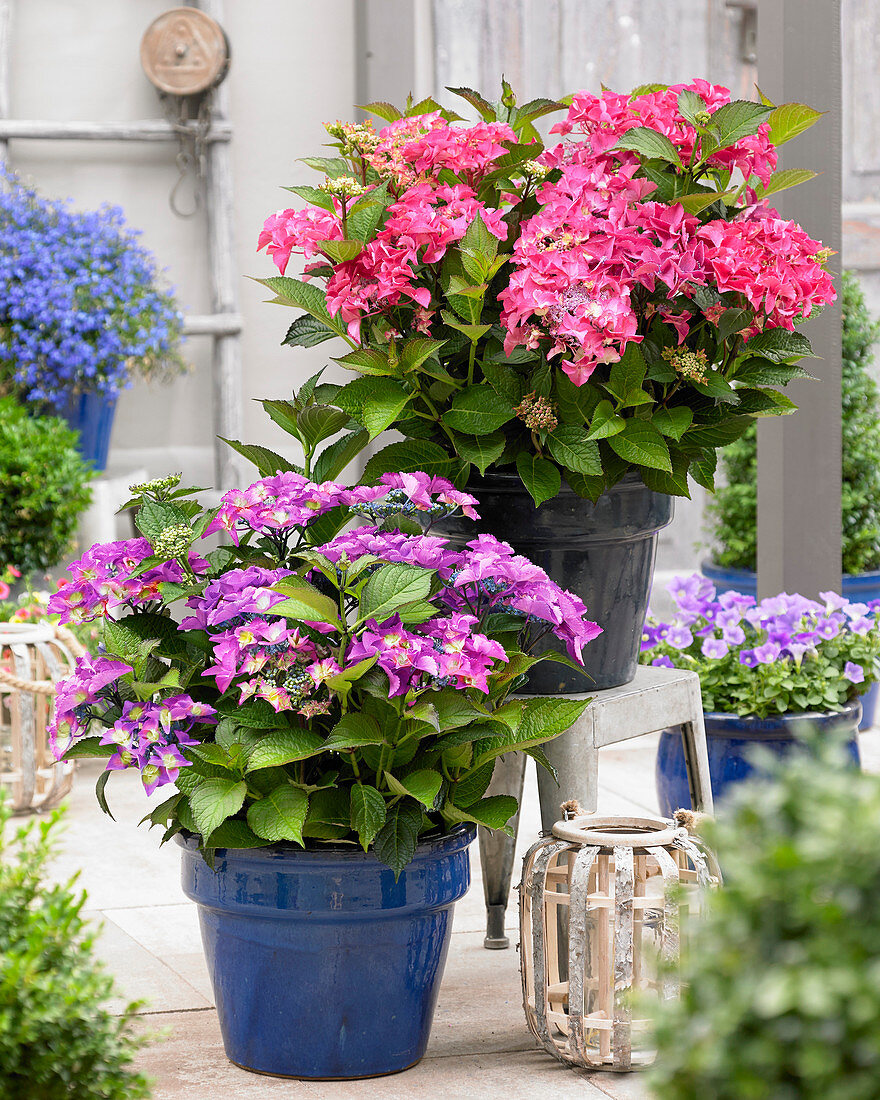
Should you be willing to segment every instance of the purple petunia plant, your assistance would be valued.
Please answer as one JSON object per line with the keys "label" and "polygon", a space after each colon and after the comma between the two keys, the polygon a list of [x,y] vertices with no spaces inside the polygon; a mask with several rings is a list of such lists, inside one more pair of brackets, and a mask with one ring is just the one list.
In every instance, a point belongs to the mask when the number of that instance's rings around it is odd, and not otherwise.
{"label": "purple petunia plant", "polygon": [[663,623],[649,616],[643,632],[641,662],[648,665],[694,670],[699,674],[705,711],[762,717],[801,712],[838,710],[866,691],[880,676],[880,602],[854,603],[833,592],[820,593],[820,602],[787,592],[757,602],[754,597],[730,591],[719,593],[704,576],[677,577],[667,586],[677,606],[673,620]]}
{"label": "purple petunia plant", "polygon": [[[104,809],[106,780],[114,770],[136,769],[147,793],[166,786],[170,794],[148,817],[165,828],[164,840],[180,832],[196,835],[208,860],[215,849],[342,841],[357,842],[399,873],[412,857],[420,833],[468,822],[502,829],[517,809],[514,797],[485,795],[497,757],[519,749],[549,767],[540,745],[569,728],[587,704],[585,700],[513,696],[529,669],[541,658],[581,663],[583,649],[600,631],[580,599],[552,582],[544,571],[493,537],[482,534],[460,548],[429,532],[433,521],[457,512],[477,519],[477,501],[444,479],[420,472],[386,473],[377,485],[350,487],[287,470],[225,494],[218,508],[205,510],[175,476],[132,487],[140,538],[96,546],[71,565],[69,579],[51,599],[49,609],[70,624],[101,623],[101,643],[59,686],[51,734],[57,757],[99,756],[108,759],[97,788]],[[569,655],[534,655],[545,634],[561,639]],[[232,543],[203,553],[196,547],[219,531]]]}
{"label": "purple petunia plant", "polygon": [[45,198],[0,166],[0,389],[47,412],[63,412],[72,393],[95,392],[112,398],[131,383],[132,375],[161,376],[184,368],[179,349],[183,320],[172,295],[164,289],[155,259],[126,224],[121,208],[106,206],[94,211],[76,212],[67,203]]}

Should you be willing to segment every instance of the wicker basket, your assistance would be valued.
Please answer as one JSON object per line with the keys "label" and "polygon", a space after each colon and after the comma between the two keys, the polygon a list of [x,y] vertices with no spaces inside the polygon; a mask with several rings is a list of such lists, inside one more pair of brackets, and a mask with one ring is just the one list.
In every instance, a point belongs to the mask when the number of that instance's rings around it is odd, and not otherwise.
{"label": "wicker basket", "polygon": [[75,762],[55,761],[48,742],[47,729],[51,719],[56,681],[70,674],[77,656],[84,652],[74,636],[66,629],[49,624],[0,623],[0,786],[15,813],[42,811],[56,804],[72,787]]}

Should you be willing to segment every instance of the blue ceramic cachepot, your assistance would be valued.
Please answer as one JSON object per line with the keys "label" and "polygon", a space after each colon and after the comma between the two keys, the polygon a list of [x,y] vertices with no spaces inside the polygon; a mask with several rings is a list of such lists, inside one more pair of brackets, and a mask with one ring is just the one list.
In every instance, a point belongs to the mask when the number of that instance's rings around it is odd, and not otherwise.
{"label": "blue ceramic cachepot", "polygon": [[273,1075],[317,1079],[347,1079],[394,1073],[412,1066],[424,1056],[450,939],[454,903],[464,895],[470,883],[469,846],[477,832],[472,825],[459,825],[445,835],[424,839],[399,878],[373,854],[339,845],[308,852],[287,844],[251,850],[218,849],[214,871],[205,862],[192,839],[177,838],[182,848],[182,883],[185,894],[198,903],[202,937],[227,1057],[242,1068]]}
{"label": "blue ceramic cachepot", "polygon": [[[730,590],[757,597],[757,574],[748,570],[720,567],[709,561],[703,561],[700,567],[702,574],[713,583],[718,593]],[[848,601],[865,603],[880,599],[880,572],[875,571],[858,574],[844,574],[842,578],[841,593]],[[859,728],[865,730],[871,728],[874,723],[878,697],[880,693],[880,683],[875,683],[862,697],[862,718]]]}
{"label": "blue ceramic cachepot", "polygon": [[70,394],[67,405],[60,413],[61,417],[66,420],[70,427],[80,433],[77,448],[85,461],[89,462],[95,470],[100,472],[106,469],[117,398],[91,392]]}
{"label": "blue ceramic cachepot", "polygon": [[[713,800],[720,800],[729,787],[743,780],[754,772],[753,766],[748,757],[754,746],[758,745],[783,758],[797,743],[797,732],[806,725],[826,731],[837,730],[849,733],[848,750],[855,764],[860,764],[857,734],[861,712],[860,702],[856,699],[839,712],[818,712],[779,715],[765,718],[718,713],[704,713]],[[691,807],[690,797],[680,730],[666,730],[661,734],[656,761],[656,784],[661,814],[670,818],[676,809]]]}

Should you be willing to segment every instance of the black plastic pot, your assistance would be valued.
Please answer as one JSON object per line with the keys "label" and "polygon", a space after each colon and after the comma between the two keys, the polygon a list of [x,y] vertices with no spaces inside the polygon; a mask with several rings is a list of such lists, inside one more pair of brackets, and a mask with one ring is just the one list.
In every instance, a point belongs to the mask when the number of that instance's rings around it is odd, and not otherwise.
{"label": "black plastic pot", "polygon": [[[613,687],[630,682],[635,675],[654,566],[658,532],[673,519],[673,497],[648,490],[637,475],[628,475],[601,497],[595,506],[565,486],[558,496],[536,508],[517,475],[489,474],[471,479],[467,489],[479,499],[480,521],[456,517],[438,523],[435,529],[459,546],[485,532],[511,544],[515,550],[543,568],[554,581],[578,595],[586,604],[590,618],[602,626],[604,632],[584,648],[585,674],[553,662],[543,662],[529,673],[528,691],[538,694],[571,694]],[[563,649],[555,639],[545,647]]]}

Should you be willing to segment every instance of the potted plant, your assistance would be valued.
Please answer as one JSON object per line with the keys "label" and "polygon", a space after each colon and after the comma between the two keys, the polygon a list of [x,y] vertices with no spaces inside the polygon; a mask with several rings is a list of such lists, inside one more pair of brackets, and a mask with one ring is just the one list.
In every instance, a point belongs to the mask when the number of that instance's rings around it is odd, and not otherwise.
{"label": "potted plant", "polygon": [[[842,570],[842,594],[852,600],[864,602],[880,599],[880,393],[870,370],[874,358],[873,349],[880,325],[870,317],[861,287],[853,274],[845,271],[842,283]],[[712,558],[700,567],[719,592],[730,589],[753,595],[757,593],[756,561],[757,547],[757,453],[756,432],[754,426],[723,452],[721,463],[723,479],[707,508],[707,529],[713,545]],[[869,728],[873,722],[877,693],[876,686],[863,699],[862,728]]]}
{"label": "potted plant", "polygon": [[[76,436],[60,418],[49,416],[31,416],[10,397],[0,397],[0,482],[2,486],[3,506],[0,510],[0,562],[12,565],[24,576],[55,566],[69,549],[74,538],[79,514],[88,505],[90,470],[76,450]],[[8,595],[5,576],[0,598]]]}
{"label": "potted plant", "polygon": [[749,784],[716,821],[706,822],[701,831],[716,853],[724,873],[724,886],[707,898],[707,911],[690,924],[686,953],[672,978],[682,993],[659,1004],[656,1030],[657,1060],[648,1084],[657,1100],[784,1100],[871,1100],[876,1095],[880,1063],[875,1022],[880,1014],[876,962],[880,948],[880,782],[875,774],[854,774],[837,745],[820,736],[813,738],[808,752],[767,764],[769,781]]}
{"label": "potted plant", "polygon": [[80,434],[80,452],[98,471],[105,468],[116,400],[121,389],[130,385],[133,373],[153,378],[184,367],[178,348],[183,320],[172,295],[161,287],[154,256],[137,241],[137,233],[127,227],[120,208],[105,206],[96,211],[76,212],[66,203],[44,198],[4,168],[0,179],[0,392],[11,393],[34,410],[62,415]]}
{"label": "potted plant", "polygon": [[[377,486],[351,489],[286,470],[224,495],[219,508],[205,512],[174,476],[133,488],[141,539],[96,546],[71,566],[71,579],[48,603],[68,624],[103,619],[102,644],[59,689],[52,732],[59,756],[102,755],[110,758],[97,786],[105,810],[105,783],[114,769],[137,768],[148,792],[167,784],[171,796],[148,816],[182,847],[184,890],[199,903],[203,939],[229,1059],[259,1072],[310,1078],[344,1078],[396,1072],[417,1062],[424,1052],[451,929],[451,908],[470,882],[467,851],[477,824],[503,829],[518,806],[511,796],[485,796],[498,755],[522,750],[546,765],[540,744],[569,728],[586,701],[511,696],[536,661],[532,645],[546,631],[562,638],[572,661],[599,632],[579,601],[506,545],[484,534],[460,549],[429,533],[411,533],[414,516],[430,523],[459,509],[475,517],[475,498],[423,472],[385,473]],[[374,522],[327,537],[323,532],[357,512]],[[234,544],[200,555],[201,538],[225,530]]]}
{"label": "potted plant", "polygon": [[[706,578],[696,574],[669,583],[678,610],[670,623],[648,619],[642,641],[642,663],[693,670],[700,675],[713,795],[717,798],[752,772],[750,749],[757,743],[779,755],[788,755],[804,727],[847,732],[850,756],[859,763],[857,731],[861,713],[860,697],[880,676],[880,629],[875,606],[851,602],[833,592],[822,593],[820,602],[785,593],[757,602],[753,596],[727,591],[718,594]],[[676,808],[690,806],[683,752],[677,734],[665,730],[658,749],[656,775],[661,810],[669,817]]]}
{"label": "potted plant", "polygon": [[[495,104],[470,89],[454,89],[482,118],[472,125],[428,99],[400,110],[382,102],[367,107],[388,126],[336,122],[327,126],[335,155],[304,160],[326,177],[318,186],[291,187],[306,209],[280,211],[268,218],[259,239],[282,274],[263,281],[279,303],[305,311],[290,324],[284,343],[306,347],[336,337],[349,346],[336,360],[359,375],[333,398],[374,437],[392,426],[406,438],[381,450],[366,466],[367,482],[388,470],[426,468],[480,494],[484,528],[507,539],[577,591],[606,629],[586,661],[589,677],[552,668],[530,677],[530,685],[572,691],[627,682],[635,671],[658,530],[670,520],[674,495],[688,495],[688,476],[711,489],[718,448],[741,436],[756,415],[776,415],[795,408],[778,388],[804,372],[795,362],[812,351],[794,324],[834,298],[823,246],[768,206],[767,198],[814,175],[805,169],[775,172],[778,146],[810,126],[820,115],[803,105],[731,101],[727,90],[698,79],[690,84],[642,86],[629,95],[576,93],[560,103],[540,98],[520,106],[507,83]],[[533,125],[539,117],[568,106],[566,117],[550,131],[563,139],[546,150]],[[305,280],[284,275],[292,253],[305,258]]]}

